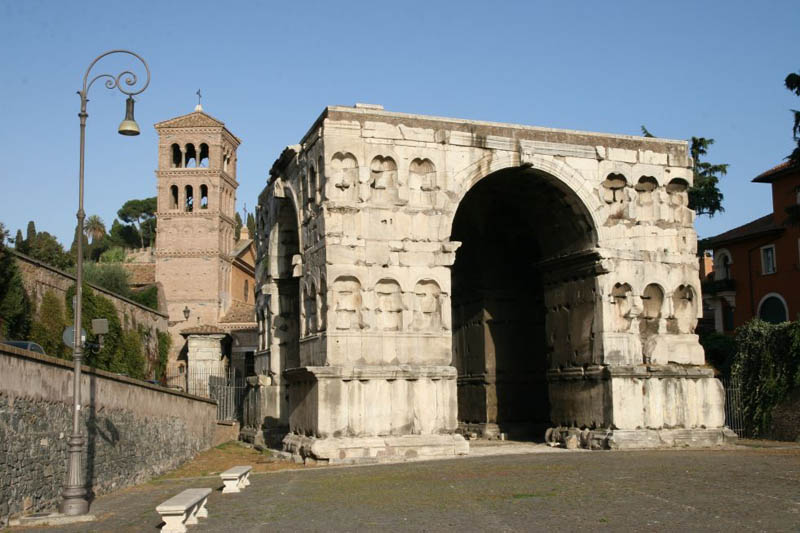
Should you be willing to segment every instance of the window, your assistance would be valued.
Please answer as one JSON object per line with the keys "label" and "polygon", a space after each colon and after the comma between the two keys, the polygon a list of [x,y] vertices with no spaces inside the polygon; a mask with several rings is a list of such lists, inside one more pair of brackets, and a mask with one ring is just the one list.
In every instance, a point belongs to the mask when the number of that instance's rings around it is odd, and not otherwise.
{"label": "window", "polygon": [[774,324],[782,323],[788,320],[788,310],[785,301],[782,296],[776,293],[770,293],[763,298],[759,305],[758,312],[758,317],[762,320]]}
{"label": "window", "polygon": [[189,212],[193,211],[194,203],[193,192],[193,188],[190,184],[185,187],[185,211],[189,211]]}
{"label": "window", "polygon": [[172,185],[170,189],[171,193],[171,198],[170,209],[178,209],[179,199],[178,193],[178,189],[177,185]]}
{"label": "window", "polygon": [[769,245],[761,248],[762,274],[765,275],[772,274],[776,272],[776,266],[775,249],[774,245]]}
{"label": "window", "polygon": [[249,280],[246,279],[244,283],[244,301],[248,303],[249,297]]}

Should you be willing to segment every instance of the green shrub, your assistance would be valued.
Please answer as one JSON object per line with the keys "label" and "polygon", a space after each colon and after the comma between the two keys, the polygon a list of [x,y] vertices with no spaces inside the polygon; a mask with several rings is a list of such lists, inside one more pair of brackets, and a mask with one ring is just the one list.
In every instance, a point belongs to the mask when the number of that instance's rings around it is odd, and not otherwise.
{"label": "green shrub", "polygon": [[132,300],[140,304],[155,310],[158,310],[158,290],[156,285],[152,285],[138,291],[132,291],[129,297]]}
{"label": "green shrub", "polygon": [[154,379],[161,381],[165,378],[169,351],[173,340],[168,332],[158,331],[157,333],[158,347],[158,360],[154,370]]}
{"label": "green shrub", "polygon": [[130,275],[120,264],[84,262],[83,273],[84,277],[84,281],[94,284],[116,294],[126,297],[130,297],[131,293],[129,285]]}
{"label": "green shrub", "polygon": [[769,433],[773,408],[785,399],[793,389],[800,388],[800,322],[786,322],[779,324],[771,324],[755,319],[736,330],[737,351],[732,370],[733,377],[740,385],[745,432],[753,436],[763,436]]}
{"label": "green shrub", "polygon": [[42,346],[47,354],[56,357],[71,359],[72,355],[68,347],[63,343],[62,336],[64,328],[68,325],[62,301],[53,291],[47,290],[44,294],[36,317],[31,328],[30,339]]}
{"label": "green shrub", "polygon": [[126,253],[125,249],[120,246],[113,246],[102,253],[99,257],[99,263],[121,263],[125,261]]}
{"label": "green shrub", "polygon": [[0,338],[23,340],[27,339],[30,331],[31,323],[32,307],[22,282],[22,277],[13,254],[7,251],[2,243],[0,243]]}
{"label": "green shrub", "polygon": [[731,373],[731,369],[736,355],[736,340],[731,336],[713,331],[706,333],[701,333],[699,338],[700,342],[704,349],[706,357],[706,362],[711,365],[724,377],[729,377]]}

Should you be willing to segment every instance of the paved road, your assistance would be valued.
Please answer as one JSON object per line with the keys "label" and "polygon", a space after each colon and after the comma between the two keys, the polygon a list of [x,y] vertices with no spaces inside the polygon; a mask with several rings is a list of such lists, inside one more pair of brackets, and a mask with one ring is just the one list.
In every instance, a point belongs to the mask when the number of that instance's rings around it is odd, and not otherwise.
{"label": "paved road", "polygon": [[[800,531],[800,449],[734,449],[718,450],[535,453],[510,455],[487,455],[462,459],[387,465],[311,469],[252,475],[250,487],[238,494],[212,493],[208,505],[210,517],[189,528],[189,533],[277,531],[442,531],[446,530],[537,531],[553,530],[650,531]],[[97,523],[47,529],[51,531],[156,532],[160,521],[153,508],[159,503],[187,487],[219,487],[218,479],[202,478],[148,484],[97,499],[91,511],[101,516]]]}

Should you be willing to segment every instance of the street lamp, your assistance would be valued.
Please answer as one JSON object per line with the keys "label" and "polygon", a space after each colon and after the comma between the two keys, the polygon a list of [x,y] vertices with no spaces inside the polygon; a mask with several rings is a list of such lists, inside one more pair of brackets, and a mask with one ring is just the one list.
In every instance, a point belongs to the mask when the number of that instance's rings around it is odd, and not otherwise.
{"label": "street lamp", "polygon": [[[82,236],[85,213],[83,208],[85,133],[87,114],[88,91],[96,80],[105,79],[104,84],[107,89],[117,89],[128,96],[126,103],[126,117],[120,125],[118,131],[121,135],[139,135],[139,129],[133,117],[134,107],[133,97],[146,89],[150,81],[150,73],[148,65],[138,54],[125,50],[111,50],[100,55],[91,62],[84,76],[82,90],[78,91],[81,101],[79,116],[80,121],[79,198],[76,233],[77,247],[76,286],[73,356],[74,364],[73,399],[73,427],[68,442],[67,478],[62,493],[62,500],[60,504],[60,512],[66,515],[80,515],[88,513],[87,489],[84,482],[81,456],[84,444],[84,437],[80,429],[81,373],[81,366],[84,348],[81,335],[83,263],[83,241]],[[90,71],[101,58],[118,53],[127,54],[136,58],[144,65],[147,77],[141,88],[135,90],[138,80],[137,75],[127,69],[116,76],[108,74],[100,74],[89,80]]]}

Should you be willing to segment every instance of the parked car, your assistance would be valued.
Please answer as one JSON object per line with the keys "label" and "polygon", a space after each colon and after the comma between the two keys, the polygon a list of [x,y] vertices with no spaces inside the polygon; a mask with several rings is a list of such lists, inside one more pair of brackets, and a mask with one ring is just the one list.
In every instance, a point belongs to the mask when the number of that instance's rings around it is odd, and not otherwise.
{"label": "parked car", "polygon": [[4,341],[0,341],[0,343],[5,344],[19,348],[37,353],[44,355],[47,355],[44,350],[40,345],[36,343],[31,341],[11,340],[6,340]]}

